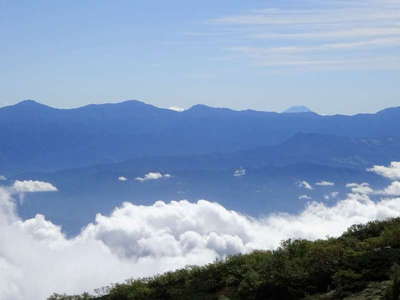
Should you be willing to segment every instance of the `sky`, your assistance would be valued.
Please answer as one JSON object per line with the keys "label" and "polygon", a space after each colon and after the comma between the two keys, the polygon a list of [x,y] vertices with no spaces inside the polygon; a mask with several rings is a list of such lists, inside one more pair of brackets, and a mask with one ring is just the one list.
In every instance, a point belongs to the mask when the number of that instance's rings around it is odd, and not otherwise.
{"label": "sky", "polygon": [[23,0],[15,1],[0,0],[0,75],[1,89],[0,106],[11,105],[25,99],[33,99],[48,105],[65,108],[81,106],[91,103],[119,102],[130,99],[136,99],[161,107],[188,107],[200,103],[212,106],[271,111],[281,111],[292,105],[304,105],[321,114],[372,112],[400,104],[400,0],[304,0],[298,1],[268,0],[219,0],[185,1],[181,0],[159,1],[96,0],[78,1]]}

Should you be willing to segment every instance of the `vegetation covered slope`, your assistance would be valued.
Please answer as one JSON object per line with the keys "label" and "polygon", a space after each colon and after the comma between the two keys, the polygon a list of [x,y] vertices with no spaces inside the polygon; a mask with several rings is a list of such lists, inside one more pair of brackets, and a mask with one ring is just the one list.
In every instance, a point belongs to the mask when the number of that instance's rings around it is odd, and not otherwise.
{"label": "vegetation covered slope", "polygon": [[373,299],[400,300],[400,226],[400,218],[383,221],[377,221],[362,225],[354,225],[340,237],[314,241],[300,240],[287,240],[275,251],[256,251],[250,254],[232,256],[202,267],[194,266],[150,278],[132,280],[100,289],[99,296],[82,295],[78,296],[53,295],[49,299],[53,300],[70,299],[134,300],[145,299],[179,299],[202,300],[215,299],[219,300],[238,299]]}

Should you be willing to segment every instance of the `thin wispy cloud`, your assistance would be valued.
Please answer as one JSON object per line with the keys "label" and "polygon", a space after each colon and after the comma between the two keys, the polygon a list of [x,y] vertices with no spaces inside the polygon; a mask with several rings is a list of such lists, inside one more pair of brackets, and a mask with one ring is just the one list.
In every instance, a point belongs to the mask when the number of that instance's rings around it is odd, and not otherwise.
{"label": "thin wispy cloud", "polygon": [[241,177],[246,175],[246,169],[242,168],[238,168],[240,169],[235,170],[233,174],[234,177]]}
{"label": "thin wispy cloud", "polygon": [[369,40],[353,42],[336,43],[322,44],[314,46],[294,46],[263,48],[239,48],[232,48],[233,50],[254,51],[258,51],[259,55],[276,54],[292,54],[310,52],[316,52],[336,50],[345,50],[367,48],[377,47],[396,46],[400,46],[400,36],[395,38],[385,38]]}
{"label": "thin wispy cloud", "polygon": [[315,185],[320,186],[334,186],[335,184],[334,182],[326,181],[318,181],[320,182],[316,182]]}
{"label": "thin wispy cloud", "polygon": [[313,188],[310,183],[306,182],[308,181],[302,180],[304,181],[297,182],[297,186],[300,188],[303,188],[309,190],[313,190]]}
{"label": "thin wispy cloud", "polygon": [[332,192],[328,194],[326,194],[324,195],[324,199],[327,200],[331,200],[336,198],[339,194],[339,192]]}
{"label": "thin wispy cloud", "polygon": [[269,7],[240,14],[220,17],[210,21],[213,26],[224,28],[236,29],[236,36],[242,38],[240,44],[228,47],[227,50],[250,59],[252,63],[262,67],[309,68],[342,69],[400,69],[400,57],[399,53],[400,43],[400,1],[385,0],[381,1],[373,0],[360,1],[356,0],[344,1],[337,0],[329,1],[310,0],[302,2],[302,7],[294,5],[286,5],[280,1],[272,1],[268,3]]}
{"label": "thin wispy cloud", "polygon": [[370,28],[356,28],[348,30],[327,31],[311,32],[287,33],[264,33],[254,34],[252,37],[260,39],[318,39],[327,40],[359,38],[373,38],[391,36],[396,36],[400,35],[400,26],[398,27]]}

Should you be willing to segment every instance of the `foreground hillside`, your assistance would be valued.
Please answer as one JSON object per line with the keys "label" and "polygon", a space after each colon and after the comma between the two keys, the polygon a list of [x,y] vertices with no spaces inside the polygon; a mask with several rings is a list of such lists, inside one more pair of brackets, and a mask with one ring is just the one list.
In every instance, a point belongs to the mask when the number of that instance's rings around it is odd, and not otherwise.
{"label": "foreground hillside", "polygon": [[400,218],[390,220],[370,223],[366,225],[355,225],[339,238],[330,238],[313,242],[304,240],[290,240],[283,242],[280,248],[274,251],[257,251],[250,254],[233,256],[202,267],[191,266],[184,269],[149,278],[134,280],[100,289],[99,296],[72,296],[54,295],[48,298],[52,300],[83,299],[101,299],[105,300],[128,299],[136,300],[143,299],[217,299],[221,300],[238,299],[373,299],[396,300],[400,299],[400,232]]}

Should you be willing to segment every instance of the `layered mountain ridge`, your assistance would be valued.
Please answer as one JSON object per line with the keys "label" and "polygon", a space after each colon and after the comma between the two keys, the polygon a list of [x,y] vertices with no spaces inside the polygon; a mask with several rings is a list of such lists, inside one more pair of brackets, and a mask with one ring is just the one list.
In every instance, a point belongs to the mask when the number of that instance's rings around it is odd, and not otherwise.
{"label": "layered mountain ridge", "polygon": [[397,129],[397,121],[400,116],[400,108],[392,108],[373,114],[323,116],[313,113],[278,113],[247,110],[243,111],[236,111],[225,108],[215,108],[203,105],[197,105],[182,112],[159,108],[139,101],[133,100],[112,104],[89,105],[72,109],[59,109],[50,107],[31,100],[26,100],[15,105],[0,108],[0,138],[2,142],[0,148],[0,172],[13,174],[29,171],[52,171],[66,168],[81,167],[97,164],[117,162],[147,156],[162,156],[197,155],[211,153],[228,153],[260,147],[278,145],[298,133],[309,133],[356,137],[399,137],[400,133]]}

